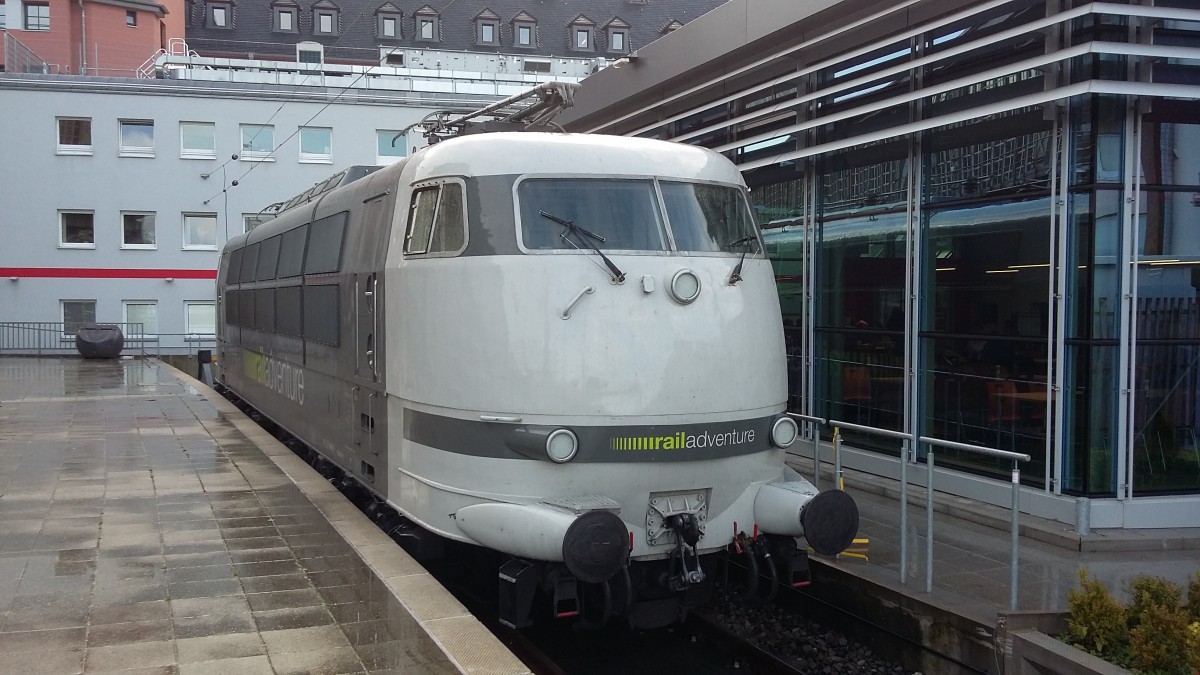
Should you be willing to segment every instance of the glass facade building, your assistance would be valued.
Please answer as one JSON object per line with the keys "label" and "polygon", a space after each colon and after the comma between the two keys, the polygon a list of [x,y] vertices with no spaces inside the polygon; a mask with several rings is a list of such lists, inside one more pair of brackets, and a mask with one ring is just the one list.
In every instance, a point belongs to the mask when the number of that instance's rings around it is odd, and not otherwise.
{"label": "glass facade building", "polygon": [[[1082,497],[1092,503],[1092,526],[1200,526],[1200,13],[1193,0],[1160,0],[1143,4],[1020,1],[843,3],[791,25],[729,57],[718,75],[700,70],[640,102],[582,103],[568,129],[656,137],[709,146],[741,165],[775,267],[789,353],[790,411],[872,427],[1026,453],[1020,480],[1053,517]],[[1010,480],[1011,462],[942,450],[936,461],[986,498],[987,486]],[[923,461],[925,448],[845,430],[843,442],[861,450],[860,464],[879,459]],[[685,51],[700,35],[665,38],[654,46]],[[742,3],[741,10],[770,12],[769,3]]]}

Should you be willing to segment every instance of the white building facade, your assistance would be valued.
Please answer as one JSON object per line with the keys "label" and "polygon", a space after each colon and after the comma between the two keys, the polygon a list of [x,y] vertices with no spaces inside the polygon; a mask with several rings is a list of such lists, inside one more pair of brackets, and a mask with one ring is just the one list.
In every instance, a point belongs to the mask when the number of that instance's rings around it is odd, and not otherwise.
{"label": "white building facade", "polygon": [[[388,164],[426,142],[414,124],[435,110],[472,110],[534,86],[537,76],[520,73],[300,64],[164,57],[158,79],[118,79],[69,76],[0,74],[0,109],[19,113],[0,116],[0,140],[7,159],[0,168],[0,326],[0,350],[73,350],[76,329],[86,323],[121,323],[136,343],[155,353],[187,353],[211,345],[215,324],[214,283],[219,252],[226,240],[270,217],[270,205],[286,200],[349,166]],[[574,82],[596,66],[590,58],[560,62],[555,78]],[[470,62],[466,55],[446,53],[443,62]],[[35,340],[28,327],[39,322]]]}

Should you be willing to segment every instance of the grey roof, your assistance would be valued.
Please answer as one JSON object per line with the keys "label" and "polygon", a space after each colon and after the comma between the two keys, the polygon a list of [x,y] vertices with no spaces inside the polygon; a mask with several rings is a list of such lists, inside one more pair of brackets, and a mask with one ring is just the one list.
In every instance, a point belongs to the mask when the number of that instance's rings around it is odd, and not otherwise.
{"label": "grey roof", "polygon": [[[379,46],[568,57],[594,57],[619,58],[623,53],[610,50],[607,37],[610,28],[627,29],[627,51],[636,50],[661,37],[665,27],[673,22],[686,23],[723,4],[724,0],[426,0],[308,0],[185,0],[185,30],[189,47],[205,56],[220,56],[293,59],[295,43],[310,40],[325,45],[326,60],[377,63]],[[325,10],[337,7],[339,35],[314,35],[313,7]],[[430,11],[436,13],[440,39],[433,42],[416,39],[416,13],[425,15]],[[591,50],[572,50],[570,28],[578,19],[592,22]],[[498,22],[500,42],[497,46],[476,45],[476,21],[484,19]],[[529,20],[536,21],[536,43],[531,47],[514,46],[514,20]],[[298,29],[293,32],[274,32],[273,11],[293,6],[298,12]],[[378,37],[380,8],[391,16],[401,12],[401,35],[397,38]],[[228,29],[207,26],[209,4],[232,6],[232,24]]]}

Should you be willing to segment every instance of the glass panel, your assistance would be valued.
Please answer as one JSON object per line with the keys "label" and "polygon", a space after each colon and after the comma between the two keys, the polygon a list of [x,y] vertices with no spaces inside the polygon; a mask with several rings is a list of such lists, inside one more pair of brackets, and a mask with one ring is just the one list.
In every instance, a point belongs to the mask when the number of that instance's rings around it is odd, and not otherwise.
{"label": "glass panel", "polygon": [[186,310],[187,334],[215,334],[216,324],[215,303],[187,303]]}
{"label": "glass panel", "polygon": [[273,139],[273,127],[264,125],[242,125],[241,130],[242,157],[263,157],[268,155],[274,150]]}
{"label": "glass panel", "polygon": [[1200,202],[1200,192],[1188,190],[1169,191],[1153,190],[1142,192],[1139,196],[1138,240],[1137,245],[1139,257],[1156,265],[1166,265],[1189,259],[1200,259]]}
{"label": "glass panel", "polygon": [[480,24],[480,41],[484,43],[490,43],[494,41],[494,32],[495,28],[494,25],[487,23]]}
{"label": "glass panel", "polygon": [[763,240],[774,269],[782,313],[788,366],[789,395],[788,404],[789,412],[805,413],[800,389],[804,365],[802,349],[804,314],[804,227],[801,223],[763,230]]}
{"label": "glass panel", "polygon": [[723,251],[761,253],[756,234],[757,227],[750,215],[743,193],[739,188],[715,185],[673,182],[660,182],[669,223],[678,251]]}
{"label": "glass panel", "polygon": [[[153,303],[125,303],[126,322],[132,324],[141,324],[142,335],[152,335],[158,333],[157,316],[157,305]],[[137,335],[138,326],[128,326],[131,334]]]}
{"label": "glass panel", "polygon": [[1064,403],[1064,413],[1067,424],[1063,479],[1063,491],[1095,497],[1110,497],[1116,494],[1116,476],[1115,449],[1120,445],[1113,440],[1118,407],[1116,366],[1118,349],[1115,345],[1088,347],[1084,345],[1067,344],[1068,378],[1064,391],[1069,393]]}
{"label": "glass panel", "polygon": [[216,246],[216,231],[217,219],[215,215],[185,214],[184,219],[184,247],[200,247],[211,248]]}
{"label": "glass panel", "polygon": [[300,160],[323,160],[328,161],[332,155],[332,130],[327,128],[300,128]]}
{"label": "glass panel", "polygon": [[96,322],[96,302],[92,300],[82,300],[78,301],[62,301],[64,328],[64,334],[71,335],[76,334],[81,326],[87,324],[92,324]]}
{"label": "glass panel", "polygon": [[123,244],[128,245],[142,245],[151,246],[155,244],[155,214],[127,214],[122,214],[123,226]]}
{"label": "glass panel", "polygon": [[290,286],[276,289],[276,317],[275,330],[281,334],[296,337],[301,337],[303,315],[301,286]]}
{"label": "glass panel", "polygon": [[410,254],[422,253],[426,252],[436,210],[437,199],[439,190],[435,187],[418,191],[414,194],[406,236],[404,252]]}
{"label": "glass panel", "polygon": [[347,211],[319,219],[311,224],[304,268],[305,274],[315,274],[335,272],[340,268],[340,263],[344,229],[347,218]]}
{"label": "glass panel", "polygon": [[139,121],[122,121],[120,125],[121,133],[121,150],[124,152],[146,150],[153,150],[154,144],[153,133],[154,129],[153,122]]}
{"label": "glass panel", "polygon": [[180,122],[180,129],[182,154],[186,156],[196,156],[208,158],[215,157],[215,126],[210,123]]}
{"label": "glass panel", "polygon": [[91,119],[58,119],[59,131],[59,145],[85,146],[92,146],[91,131]]}
{"label": "glass panel", "polygon": [[[377,130],[377,162],[381,164],[388,164],[393,162],[407,155],[407,148],[406,139],[402,132],[393,130]],[[393,138],[395,141],[393,145]]]}
{"label": "glass panel", "polygon": [[319,21],[319,31],[323,33],[333,33],[333,15],[323,13],[318,15]]}
{"label": "glass panel", "polygon": [[[925,425],[947,439],[1031,454],[1034,460],[1021,466],[1023,478],[1034,484],[1044,481],[1048,354],[1050,254],[1050,199],[1046,198],[930,209],[926,213],[926,314],[922,344],[927,364],[926,396],[932,403]],[[1002,475],[1011,469],[1011,464],[971,454],[948,453],[948,463]]]}
{"label": "glass panel", "polygon": [[465,223],[462,190],[461,186],[456,183],[447,183],[442,186],[433,235],[429,247],[429,252],[455,252],[462,248],[465,242]]}
{"label": "glass panel", "polygon": [[256,272],[256,280],[270,280],[275,279],[280,250],[281,236],[274,236],[260,242],[259,257]]}
{"label": "glass panel", "polygon": [[256,278],[257,267],[259,255],[260,245],[256,243],[245,248],[245,254],[242,261],[241,274],[244,281],[254,281]]}
{"label": "glass panel", "polygon": [[62,244],[94,244],[94,215],[90,213],[62,213]]}
{"label": "glass panel", "polygon": [[303,269],[304,255],[308,226],[304,225],[286,232],[282,236],[280,255],[278,265],[277,277],[282,278],[300,275]]}
{"label": "glass panel", "polygon": [[[589,249],[593,246],[607,250],[667,250],[666,239],[652,180],[580,179],[532,179],[521,182],[518,188],[523,245],[531,249]],[[578,232],[564,237],[567,230],[562,224],[541,215],[543,211],[559,219],[569,221],[604,239],[598,240]]]}
{"label": "glass panel", "polygon": [[434,21],[431,19],[419,19],[419,31],[421,39],[430,40],[434,39]]}
{"label": "glass panel", "polygon": [[255,314],[253,327],[258,330],[273,332],[275,328],[275,288],[258,288],[253,291],[255,299]]}
{"label": "glass panel", "polygon": [[518,27],[518,44],[523,45],[527,45],[531,44],[532,27],[523,25]]}
{"label": "glass panel", "polygon": [[1146,116],[1143,121],[1140,156],[1144,185],[1179,185],[1200,186],[1200,101],[1155,100],[1152,113]]}
{"label": "glass panel", "polygon": [[338,285],[303,286],[304,308],[303,326],[305,338],[333,345],[339,344],[340,324]]}
{"label": "glass panel", "polygon": [[229,283],[238,283],[242,280],[241,273],[242,262],[245,252],[245,247],[234,250],[231,255],[227,281]]}
{"label": "glass panel", "polygon": [[293,14],[288,11],[280,11],[278,15],[279,25],[279,29],[282,31],[291,31],[293,27]]}

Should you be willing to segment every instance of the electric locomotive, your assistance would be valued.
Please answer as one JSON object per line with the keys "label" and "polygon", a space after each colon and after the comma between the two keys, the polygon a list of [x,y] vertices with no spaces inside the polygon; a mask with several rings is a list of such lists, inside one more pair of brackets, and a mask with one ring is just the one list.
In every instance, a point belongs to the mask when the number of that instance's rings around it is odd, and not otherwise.
{"label": "electric locomotive", "polygon": [[222,253],[218,281],[219,382],[404,516],[397,538],[421,545],[424,532],[490,549],[505,557],[499,573],[501,620],[516,627],[531,623],[533,596],[545,591],[557,616],[581,614],[594,623],[617,615],[642,628],[670,623],[708,596],[718,555],[733,546],[785,563],[802,561],[806,547],[830,555],[847,548],[857,531],[858,508],[844,491],[819,491],[784,464],[784,450],[798,436],[797,424],[784,413],[786,366],[778,296],[740,174],[729,160],[707,149],[646,139],[535,132],[463,135],[431,145],[386,168],[347,170],[292,200],[276,218],[229,242]]}

